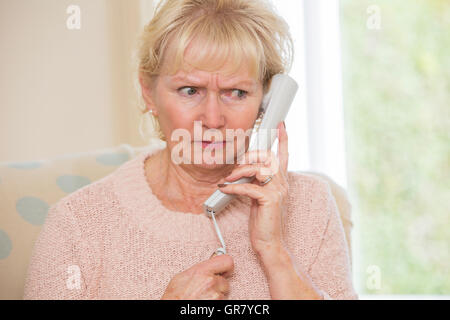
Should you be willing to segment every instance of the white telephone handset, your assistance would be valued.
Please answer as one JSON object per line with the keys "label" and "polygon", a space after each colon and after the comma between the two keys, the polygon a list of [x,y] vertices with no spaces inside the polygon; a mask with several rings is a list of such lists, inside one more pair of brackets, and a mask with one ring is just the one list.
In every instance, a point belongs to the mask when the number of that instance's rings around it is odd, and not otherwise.
{"label": "white telephone handset", "polygon": [[[270,150],[277,135],[272,134],[273,129],[277,128],[279,122],[284,121],[298,89],[298,85],[295,80],[285,74],[277,74],[272,77],[270,88],[264,97],[261,104],[264,114],[258,129],[251,135],[248,151],[257,150]],[[224,193],[217,189],[204,203],[203,206],[206,215],[213,218],[217,233],[223,247],[218,249],[216,253],[217,255],[226,253],[225,246],[214,216],[227,206],[230,201],[234,199],[236,195]],[[252,181],[254,177],[249,178],[245,177],[231,183],[232,184],[248,183]]]}

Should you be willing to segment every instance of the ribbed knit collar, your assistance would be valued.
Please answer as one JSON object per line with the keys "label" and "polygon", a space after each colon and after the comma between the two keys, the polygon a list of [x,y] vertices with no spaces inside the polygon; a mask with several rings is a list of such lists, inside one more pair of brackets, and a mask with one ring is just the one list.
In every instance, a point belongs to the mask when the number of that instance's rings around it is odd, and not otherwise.
{"label": "ribbed knit collar", "polygon": [[[144,166],[146,159],[160,150],[162,148],[149,148],[149,149],[142,152],[129,161],[124,164],[115,171],[113,180],[114,190],[120,202],[120,205],[127,210],[127,214],[145,231],[150,232],[161,239],[174,240],[187,240],[196,241],[217,239],[214,229],[212,220],[204,214],[190,213],[169,210],[162,203],[153,193],[147,181]],[[226,242],[227,234],[230,235],[248,230],[248,222],[251,201],[248,197],[238,196],[215,218],[224,236]],[[166,228],[161,228],[160,233],[158,226],[170,226],[173,232],[167,234]]]}

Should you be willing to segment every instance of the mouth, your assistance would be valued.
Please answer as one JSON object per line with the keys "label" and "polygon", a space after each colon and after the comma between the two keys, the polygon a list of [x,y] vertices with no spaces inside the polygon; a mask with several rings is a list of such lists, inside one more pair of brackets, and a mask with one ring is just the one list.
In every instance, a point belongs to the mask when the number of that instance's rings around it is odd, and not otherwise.
{"label": "mouth", "polygon": [[204,148],[208,147],[214,149],[223,148],[227,142],[228,141],[195,141],[198,143],[202,142],[202,148]]}

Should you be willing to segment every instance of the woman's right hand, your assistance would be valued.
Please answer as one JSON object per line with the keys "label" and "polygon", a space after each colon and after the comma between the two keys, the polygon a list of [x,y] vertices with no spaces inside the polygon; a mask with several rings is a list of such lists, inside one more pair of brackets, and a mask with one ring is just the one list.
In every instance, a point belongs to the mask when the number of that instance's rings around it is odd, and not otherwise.
{"label": "woman's right hand", "polygon": [[176,274],[169,283],[161,300],[224,300],[229,292],[229,284],[226,278],[230,276],[234,268],[234,262],[230,255],[222,254],[224,255],[215,256],[205,261],[203,261],[180,273]]}

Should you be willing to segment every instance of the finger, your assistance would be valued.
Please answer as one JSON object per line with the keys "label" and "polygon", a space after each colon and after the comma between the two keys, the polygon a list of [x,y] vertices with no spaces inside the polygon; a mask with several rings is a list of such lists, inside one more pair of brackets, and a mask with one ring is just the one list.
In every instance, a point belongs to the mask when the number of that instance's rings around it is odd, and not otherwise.
{"label": "finger", "polygon": [[263,187],[254,184],[244,183],[242,184],[226,184],[222,187],[219,187],[221,192],[229,194],[245,195],[253,199],[257,200],[259,204],[263,204],[269,200],[269,198],[264,192]]}
{"label": "finger", "polygon": [[214,300],[226,300],[225,294],[221,293],[220,292],[217,299]]}
{"label": "finger", "polygon": [[199,298],[199,300],[223,300],[224,298],[224,297],[223,293],[219,292],[215,290],[208,290],[208,291],[202,294]]}
{"label": "finger", "polygon": [[255,176],[257,180],[261,181],[265,180],[268,176],[272,175],[272,173],[269,168],[268,168],[262,164],[254,164],[250,165],[247,165],[243,167],[238,167],[234,169],[230,175],[225,178],[226,181],[234,181],[239,179],[243,177],[251,177]]}
{"label": "finger", "polygon": [[248,165],[235,167],[231,174],[224,179],[227,181],[233,181],[237,180],[242,177],[250,177],[255,176],[257,180],[261,181],[265,181],[268,176],[272,176],[276,175],[279,171],[280,166],[279,161],[276,157],[270,162],[270,165],[257,163],[255,164]]}
{"label": "finger", "polygon": [[265,163],[271,160],[272,156],[274,156],[271,150],[250,150],[252,151],[248,151],[241,156],[237,161],[238,165],[244,165],[256,163]]}
{"label": "finger", "polygon": [[280,169],[284,172],[286,172],[288,167],[288,139],[287,132],[285,126],[284,121],[279,124],[278,129],[278,149],[277,154],[280,164]]}
{"label": "finger", "polygon": [[216,279],[216,288],[217,290],[225,295],[229,293],[229,288],[230,290],[229,282],[222,276],[218,276],[217,274]]}
{"label": "finger", "polygon": [[210,295],[209,293],[209,298],[205,299],[208,300],[224,300],[225,298],[223,293],[215,291],[212,291]]}
{"label": "finger", "polygon": [[231,275],[234,269],[234,262],[231,256],[227,254],[223,254],[221,255],[215,256],[207,260],[202,262],[199,267],[205,271],[210,274],[223,274],[227,276]]}

